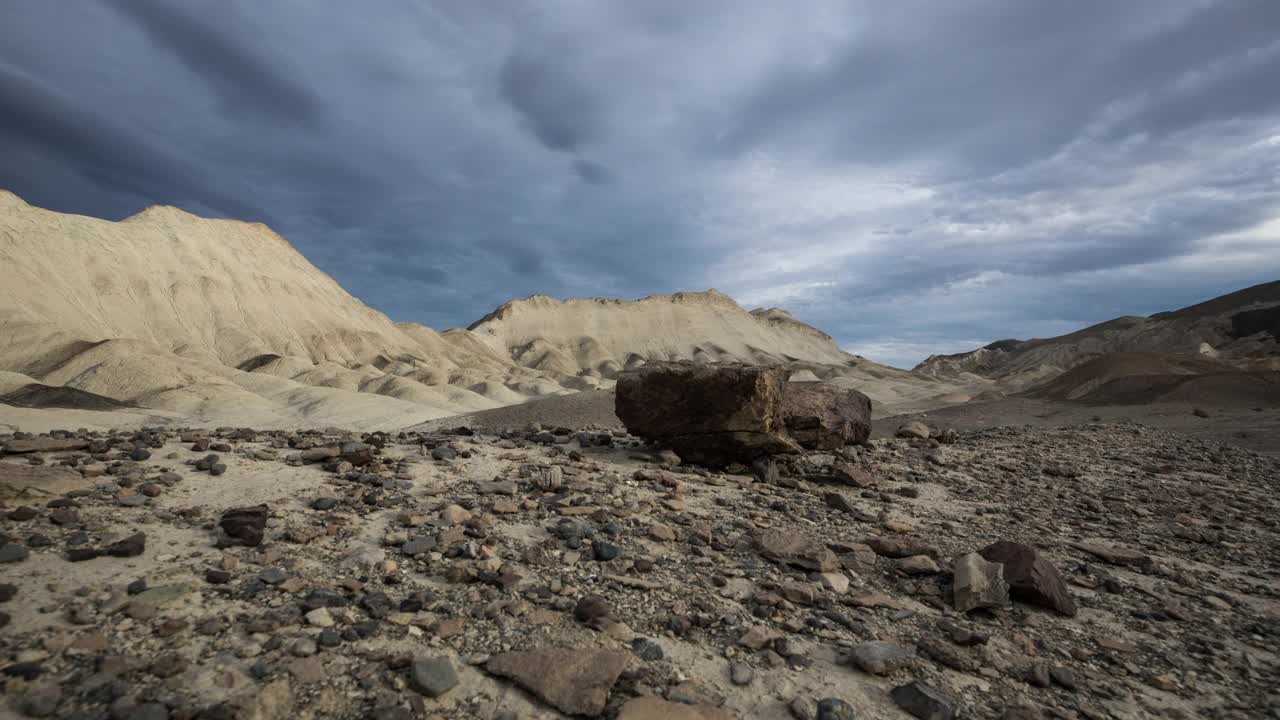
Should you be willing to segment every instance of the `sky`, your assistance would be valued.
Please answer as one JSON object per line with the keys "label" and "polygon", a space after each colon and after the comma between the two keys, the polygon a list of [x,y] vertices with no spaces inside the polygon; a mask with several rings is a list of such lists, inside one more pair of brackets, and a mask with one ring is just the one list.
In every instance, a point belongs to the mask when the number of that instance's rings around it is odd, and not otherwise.
{"label": "sky", "polygon": [[16,3],[0,26],[0,184],[38,206],[120,220],[153,204],[174,205],[198,214],[266,222],[359,299],[397,319],[443,328],[467,325],[507,300],[530,295],[627,297],[717,288],[748,308],[780,306],[830,334],[848,351],[906,368],[933,353],[961,352],[1003,338],[1049,337],[1114,317],[1173,309],[1280,276],[1280,7],[1276,0],[894,0],[518,0],[318,2],[307,0],[85,0]]}

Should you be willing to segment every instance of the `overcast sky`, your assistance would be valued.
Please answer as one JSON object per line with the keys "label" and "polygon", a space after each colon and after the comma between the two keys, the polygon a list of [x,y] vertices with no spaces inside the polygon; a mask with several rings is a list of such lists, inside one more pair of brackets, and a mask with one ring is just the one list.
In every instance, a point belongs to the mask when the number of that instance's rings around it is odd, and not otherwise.
{"label": "overcast sky", "polygon": [[41,206],[121,220],[151,204],[172,204],[197,213],[267,222],[354,295],[395,318],[443,328],[467,324],[512,297],[530,295],[623,297],[716,287],[748,307],[779,305],[833,335],[848,351],[907,367],[933,352],[957,352],[1006,337],[1051,336],[1111,317],[1173,309],[1280,275],[1280,0],[881,1],[671,0],[372,0],[368,2],[119,0],[14,2],[0,27],[0,185]]}

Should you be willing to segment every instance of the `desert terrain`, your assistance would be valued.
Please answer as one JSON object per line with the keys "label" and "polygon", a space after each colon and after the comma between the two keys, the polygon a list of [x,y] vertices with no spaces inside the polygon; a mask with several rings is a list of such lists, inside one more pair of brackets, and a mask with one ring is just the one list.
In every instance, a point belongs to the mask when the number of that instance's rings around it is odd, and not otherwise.
{"label": "desert terrain", "polygon": [[[798,718],[1274,718],[1280,698],[1280,281],[1146,318],[1125,317],[1055,338],[1000,341],[969,353],[934,356],[906,371],[857,356],[781,308],[746,309],[715,289],[625,300],[530,297],[506,303],[462,330],[396,322],[353,297],[267,227],[155,207],[120,222],[50,212],[0,191],[0,689],[0,716],[132,719],[457,718]],[[637,414],[684,424],[741,454],[766,433],[781,451],[696,462]],[[787,401],[807,391],[844,403],[803,409],[815,424],[794,423]],[[685,373],[690,393],[664,395],[645,384]],[[704,430],[701,400],[732,416]]]}

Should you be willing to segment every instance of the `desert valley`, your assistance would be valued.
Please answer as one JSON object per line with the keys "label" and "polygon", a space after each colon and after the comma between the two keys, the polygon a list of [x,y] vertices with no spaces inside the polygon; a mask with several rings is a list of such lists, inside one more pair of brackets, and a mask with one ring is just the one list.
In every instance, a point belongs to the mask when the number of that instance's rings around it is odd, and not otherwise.
{"label": "desert valley", "polygon": [[1280,281],[1148,317],[1123,317],[1052,339],[1006,340],[898,370],[850,353],[782,308],[748,310],[717,290],[621,299],[515,298],[462,330],[396,322],[350,295],[268,227],[155,206],[119,222],[47,211],[0,191],[0,716],[98,719],[499,718],[609,717],[624,720],[754,718],[1218,718],[1275,716],[1280,694]]}

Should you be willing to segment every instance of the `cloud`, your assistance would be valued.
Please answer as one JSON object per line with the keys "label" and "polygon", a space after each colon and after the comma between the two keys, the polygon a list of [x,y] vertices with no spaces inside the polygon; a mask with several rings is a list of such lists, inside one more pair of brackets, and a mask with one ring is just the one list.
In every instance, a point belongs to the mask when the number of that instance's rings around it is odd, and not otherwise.
{"label": "cloud", "polygon": [[[134,22],[156,47],[180,62],[209,85],[225,104],[228,112],[247,115],[263,114],[270,118],[291,122],[312,123],[322,119],[324,106],[319,98],[291,66],[287,57],[269,56],[261,49],[271,47],[270,33],[259,33],[247,17],[225,17],[228,13],[236,15],[234,4],[221,3],[216,12],[188,13],[179,4],[162,0],[107,0],[111,7]],[[219,27],[218,21],[235,23],[235,31],[226,31]]]}
{"label": "cloud", "polygon": [[901,365],[1008,337],[1048,336],[1120,315],[1168,310],[1280,275],[1280,96],[1269,89],[1280,70],[1280,5],[1270,0],[1148,0],[1057,3],[806,0],[786,5],[758,0],[627,2],[536,1],[295,6],[230,0],[213,9],[194,3],[113,0],[96,6],[32,3],[0,29],[0,183],[37,205],[120,218],[155,202],[198,212],[267,221],[353,294],[397,319],[463,327],[504,301],[527,294],[630,297],[716,286],[748,305],[782,305],[856,353]]}

